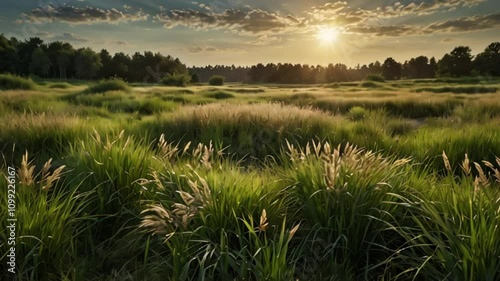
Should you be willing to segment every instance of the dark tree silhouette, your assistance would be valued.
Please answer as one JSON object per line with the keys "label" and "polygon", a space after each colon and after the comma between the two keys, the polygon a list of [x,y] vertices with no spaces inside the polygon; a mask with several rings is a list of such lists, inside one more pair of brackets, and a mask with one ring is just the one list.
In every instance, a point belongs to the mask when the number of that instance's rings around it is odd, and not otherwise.
{"label": "dark tree silhouette", "polygon": [[484,51],[476,56],[474,63],[475,69],[484,75],[495,76],[500,76],[500,42],[494,42],[489,45]]}
{"label": "dark tree silhouette", "polygon": [[400,79],[402,75],[402,65],[394,60],[393,58],[387,58],[384,62],[382,66],[382,73],[385,79],[389,80],[393,80]]}
{"label": "dark tree silhouette", "polygon": [[438,74],[442,76],[452,76],[456,77],[463,76],[467,76],[471,74],[472,68],[472,60],[471,49],[466,46],[460,46],[455,48],[450,54],[445,54],[438,64]]}
{"label": "dark tree silhouette", "polygon": [[76,74],[79,79],[91,79],[97,76],[98,72],[102,66],[101,60],[99,55],[89,48],[82,48],[77,50],[75,60],[75,68]]}

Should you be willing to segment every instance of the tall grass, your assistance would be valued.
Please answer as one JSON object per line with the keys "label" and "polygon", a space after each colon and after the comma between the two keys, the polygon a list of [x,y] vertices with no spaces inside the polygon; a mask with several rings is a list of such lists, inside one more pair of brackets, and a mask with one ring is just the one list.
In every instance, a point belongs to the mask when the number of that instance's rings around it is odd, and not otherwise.
{"label": "tall grass", "polygon": [[30,79],[26,79],[21,77],[9,74],[0,74],[0,90],[32,90],[36,88],[36,84]]}
{"label": "tall grass", "polygon": [[[410,85],[399,84],[398,91],[360,89],[357,82],[334,89],[310,88],[292,92],[290,86],[274,89],[268,86],[263,93],[240,93],[229,86],[219,91],[232,95],[230,102],[217,103],[216,98],[204,96],[217,91],[197,86],[181,92],[158,87],[133,92],[107,91],[102,94],[78,93],[60,88],[57,92],[5,91],[0,96],[0,141],[4,161],[0,165],[3,174],[7,166],[16,166],[18,187],[18,279],[26,280],[498,280],[500,275],[500,245],[497,238],[500,213],[499,105],[495,94],[451,94],[413,93]],[[7,254],[6,231],[0,234],[0,257],[4,260]],[[0,218],[5,224],[8,210],[1,208]],[[139,111],[147,103],[154,115]],[[7,188],[7,181],[2,180],[0,189]],[[264,103],[274,99],[282,104]],[[1,196],[0,203],[5,205],[6,196]],[[211,103],[180,106],[184,103]],[[4,270],[0,278],[10,278]],[[183,98],[176,105],[172,98]]]}
{"label": "tall grass", "polygon": [[[79,193],[74,189],[68,187],[79,184],[66,175],[65,166],[54,166],[51,158],[41,167],[35,167],[31,162],[26,151],[16,171],[16,204],[15,208],[16,228],[16,270],[18,279],[27,280],[60,279],[82,279],[85,268],[85,261],[79,257],[79,245],[80,234],[86,230],[84,221],[88,218],[82,212],[88,202],[89,193]],[[0,235],[2,241],[0,251],[3,260],[9,247],[6,243],[9,232],[3,230]],[[0,214],[2,221],[6,221],[8,216],[6,207],[1,209]],[[1,180],[0,185],[3,191],[7,189],[7,180]],[[7,196],[2,196],[0,200],[3,206],[7,206],[6,201]]]}
{"label": "tall grass", "polygon": [[86,93],[94,93],[92,94],[100,93],[104,93],[110,91],[120,91],[129,92],[132,90],[131,89],[126,82],[122,80],[117,78],[113,78],[113,79],[99,81],[98,83],[89,87],[86,91]]}

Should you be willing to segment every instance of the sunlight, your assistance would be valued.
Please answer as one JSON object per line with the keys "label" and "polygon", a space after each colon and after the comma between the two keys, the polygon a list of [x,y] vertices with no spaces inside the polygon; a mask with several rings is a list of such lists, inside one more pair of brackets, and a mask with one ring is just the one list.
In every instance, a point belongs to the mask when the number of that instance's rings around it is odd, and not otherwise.
{"label": "sunlight", "polygon": [[328,44],[335,42],[338,36],[338,31],[335,29],[330,27],[326,27],[320,29],[317,34],[317,38],[322,42]]}

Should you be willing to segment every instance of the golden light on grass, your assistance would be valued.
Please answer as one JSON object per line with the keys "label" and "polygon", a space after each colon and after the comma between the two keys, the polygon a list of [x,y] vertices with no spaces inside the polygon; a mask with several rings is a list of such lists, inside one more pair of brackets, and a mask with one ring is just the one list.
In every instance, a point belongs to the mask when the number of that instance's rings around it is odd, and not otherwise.
{"label": "golden light on grass", "polygon": [[338,30],[332,27],[323,27],[318,30],[317,35],[318,40],[325,44],[331,44],[335,42],[337,40],[338,36]]}

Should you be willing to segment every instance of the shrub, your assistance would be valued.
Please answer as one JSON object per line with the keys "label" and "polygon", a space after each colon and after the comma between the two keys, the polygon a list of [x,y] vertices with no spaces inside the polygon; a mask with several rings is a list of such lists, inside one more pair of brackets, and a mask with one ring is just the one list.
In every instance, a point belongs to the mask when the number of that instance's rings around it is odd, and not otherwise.
{"label": "shrub", "polygon": [[105,80],[101,80],[96,84],[88,88],[86,92],[89,93],[104,93],[110,91],[122,91],[129,92],[132,90],[131,89],[126,82],[118,78],[111,78],[113,79]]}
{"label": "shrub", "polygon": [[179,74],[174,74],[172,75],[168,75],[162,80],[162,84],[169,86],[185,87],[189,82],[190,82],[191,78],[189,75]]}
{"label": "shrub", "polygon": [[226,79],[222,76],[215,75],[211,77],[210,77],[209,81],[209,85],[216,86],[220,86],[224,85],[224,79]]}
{"label": "shrub", "polygon": [[361,84],[360,86],[367,88],[378,88],[383,87],[375,82],[369,81],[367,81],[362,83]]}
{"label": "shrub", "polygon": [[379,74],[370,74],[364,79],[367,81],[384,82],[385,82],[385,81],[384,77]]}
{"label": "shrub", "polygon": [[447,92],[459,94],[461,93],[468,94],[492,93],[496,93],[498,89],[498,88],[494,86],[470,86],[452,87],[446,86],[444,87],[432,87],[418,88],[415,90],[417,93],[422,92],[443,93],[447,93]]}
{"label": "shrub", "polygon": [[51,84],[47,87],[54,89],[66,89],[71,87],[71,85],[65,82],[61,83],[57,83]]}
{"label": "shrub", "polygon": [[235,96],[231,93],[223,91],[212,91],[214,92],[209,92],[203,95],[206,97],[207,97],[220,100],[225,99],[234,98]]}
{"label": "shrub", "polygon": [[190,78],[192,83],[199,83],[200,81],[200,79],[197,73],[193,73],[191,74],[191,78]]}
{"label": "shrub", "polygon": [[19,89],[24,90],[31,90],[35,88],[35,84],[31,79],[27,79],[17,76],[9,74],[0,74],[0,90],[15,90]]}
{"label": "shrub", "polygon": [[353,106],[349,111],[349,115],[352,120],[357,121],[363,120],[367,114],[367,112],[363,107],[357,106]]}

